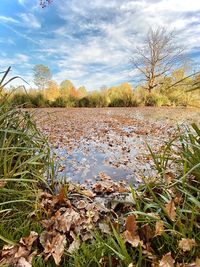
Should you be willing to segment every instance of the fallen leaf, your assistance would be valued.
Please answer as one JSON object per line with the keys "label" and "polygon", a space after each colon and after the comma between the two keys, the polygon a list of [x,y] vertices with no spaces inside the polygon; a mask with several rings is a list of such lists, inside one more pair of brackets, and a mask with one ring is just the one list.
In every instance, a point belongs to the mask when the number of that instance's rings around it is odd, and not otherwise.
{"label": "fallen leaf", "polygon": [[179,248],[183,250],[184,252],[189,251],[195,246],[197,245],[194,239],[184,238],[182,238],[178,243]]}
{"label": "fallen leaf", "polygon": [[20,244],[22,244],[27,247],[29,248],[32,247],[33,242],[38,238],[38,233],[34,232],[36,231],[31,231],[29,236],[21,238],[20,240]]}
{"label": "fallen leaf", "polygon": [[58,202],[63,202],[65,199],[65,195],[66,195],[65,191],[65,187],[63,185],[60,190],[58,196],[57,194]]}
{"label": "fallen leaf", "polygon": [[170,201],[170,202],[165,205],[165,210],[169,218],[173,221],[175,221],[176,215],[176,210],[175,212],[176,208],[173,200]]}
{"label": "fallen leaf", "polygon": [[111,180],[111,177],[104,173],[105,172],[101,172],[100,171],[99,176],[102,181]]}
{"label": "fallen leaf", "polygon": [[84,200],[79,200],[81,201],[78,201],[76,206],[78,209],[82,209],[86,208],[87,204]]}
{"label": "fallen leaf", "polygon": [[94,194],[91,190],[82,190],[81,193],[86,196],[90,198],[94,198],[96,196],[95,192]]}
{"label": "fallen leaf", "polygon": [[0,181],[0,188],[3,188],[6,184],[8,182],[4,181]]}
{"label": "fallen leaf", "polygon": [[128,217],[126,219],[125,226],[126,230],[132,233],[132,235],[136,235],[137,230],[137,226],[136,219],[135,215],[131,214],[132,215],[128,215]]}
{"label": "fallen leaf", "polygon": [[170,183],[171,185],[171,183],[175,176],[171,171],[169,171],[165,173],[165,178],[169,186]]}
{"label": "fallen leaf", "polygon": [[156,221],[155,231],[155,235],[161,235],[164,231],[164,222],[162,221]]}
{"label": "fallen leaf", "polygon": [[74,240],[73,241],[70,245],[67,251],[71,254],[75,251],[79,249],[80,245],[80,241],[77,237],[73,232],[70,232],[70,234]]}
{"label": "fallen leaf", "polygon": [[147,243],[152,239],[154,235],[154,231],[153,230],[150,226],[149,224],[145,224],[141,226],[139,230],[139,234],[142,240],[146,243]]}
{"label": "fallen leaf", "polygon": [[21,246],[17,249],[19,250],[15,253],[14,257],[17,258],[24,257],[24,258],[28,257],[29,253],[30,255],[30,250],[28,250],[25,246]]}
{"label": "fallen leaf", "polygon": [[108,224],[106,223],[99,223],[99,229],[104,233],[111,234],[110,228]]}
{"label": "fallen leaf", "polygon": [[137,235],[134,236],[130,231],[127,230],[123,232],[122,235],[123,239],[127,242],[129,243],[134,247],[138,247],[139,244],[143,245],[143,242],[141,241],[139,236]]}
{"label": "fallen leaf", "polygon": [[159,263],[159,267],[174,267],[175,260],[172,258],[171,253],[170,251],[169,253],[168,253],[164,255]]}
{"label": "fallen leaf", "polygon": [[71,208],[67,208],[65,213],[57,217],[56,219],[53,228],[61,232],[65,233],[69,231],[71,231],[70,230],[72,226],[74,227],[81,222],[81,218],[80,214],[73,209]]}
{"label": "fallen leaf", "polygon": [[66,237],[55,231],[54,231],[50,233],[46,232],[43,232],[40,237],[40,241],[42,245],[44,248],[44,253],[48,254],[47,255],[45,259],[47,260],[51,255],[53,257],[56,264],[57,265],[59,265],[62,256],[64,252],[64,248],[66,244]]}
{"label": "fallen leaf", "polygon": [[18,267],[31,267],[32,265],[23,257],[21,257],[18,261],[17,265],[15,266]]}
{"label": "fallen leaf", "polygon": [[2,250],[1,252],[1,256],[3,257],[7,256],[5,257],[9,257],[13,255],[17,252],[18,248],[17,246],[13,245],[5,245]]}

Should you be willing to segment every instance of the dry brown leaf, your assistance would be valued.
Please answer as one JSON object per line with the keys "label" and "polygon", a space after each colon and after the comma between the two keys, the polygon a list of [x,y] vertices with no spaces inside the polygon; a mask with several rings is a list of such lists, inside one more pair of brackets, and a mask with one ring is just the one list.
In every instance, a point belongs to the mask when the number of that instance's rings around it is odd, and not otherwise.
{"label": "dry brown leaf", "polygon": [[70,232],[70,234],[74,240],[73,241],[70,245],[67,251],[71,254],[75,251],[79,249],[80,245],[80,241],[77,237],[73,232]]}
{"label": "dry brown leaf", "polygon": [[105,172],[101,172],[100,171],[99,176],[102,181],[111,180],[111,177],[104,173]]}
{"label": "dry brown leaf", "polygon": [[128,215],[127,219],[126,217],[125,227],[127,231],[131,232],[132,235],[136,235],[137,233],[137,227],[136,218],[134,214],[130,214],[132,215]]}
{"label": "dry brown leaf", "polygon": [[22,257],[27,258],[30,253],[30,249],[29,251],[25,246],[21,246],[17,249],[19,250],[15,253],[14,257],[17,258],[18,258]]}
{"label": "dry brown leaf", "polygon": [[176,215],[176,210],[175,212],[176,208],[173,200],[170,201],[170,202],[165,205],[165,210],[169,218],[173,221],[175,221]]}
{"label": "dry brown leaf", "polygon": [[3,188],[6,184],[8,182],[4,181],[0,181],[0,188]]}
{"label": "dry brown leaf", "polygon": [[59,202],[63,202],[65,199],[65,193],[66,195],[65,191],[65,187],[63,185],[60,190],[58,195],[57,196]]}
{"label": "dry brown leaf", "polygon": [[119,193],[123,193],[128,192],[130,191],[125,187],[121,185],[119,185],[118,190]]}
{"label": "dry brown leaf", "polygon": [[93,198],[97,195],[95,193],[90,190],[82,190],[81,193],[86,196],[90,198]]}
{"label": "dry brown leaf", "polygon": [[145,224],[141,226],[139,230],[139,233],[142,240],[146,243],[147,243],[152,239],[154,235],[154,231],[153,230],[150,226],[149,224]]}
{"label": "dry brown leaf", "polygon": [[40,241],[44,248],[44,253],[48,254],[47,255],[45,259],[47,260],[52,254],[52,258],[53,257],[56,264],[57,265],[59,265],[62,256],[64,252],[64,248],[66,244],[66,237],[55,231],[54,231],[50,233],[47,232],[43,232],[40,237]]}
{"label": "dry brown leaf", "polygon": [[82,239],[82,241],[86,241],[90,239],[93,239],[93,235],[89,232],[87,232],[87,233],[83,235],[84,234],[81,235]]}
{"label": "dry brown leaf", "polygon": [[86,208],[87,204],[84,200],[79,200],[81,201],[78,201],[76,206],[78,209],[82,209]]}
{"label": "dry brown leaf", "polygon": [[141,241],[139,236],[137,235],[134,236],[130,231],[127,230],[123,232],[122,235],[122,236],[126,242],[130,243],[133,247],[138,247],[139,244],[143,245],[143,242]]}
{"label": "dry brown leaf", "polygon": [[29,236],[21,238],[20,240],[20,244],[22,244],[28,248],[31,248],[33,243],[34,243],[34,242],[38,237],[38,233],[34,232],[36,231],[31,231]]}
{"label": "dry brown leaf", "polygon": [[165,173],[165,178],[168,184],[172,184],[171,183],[175,176],[172,172],[169,171]]}
{"label": "dry brown leaf", "polygon": [[159,267],[174,267],[175,260],[172,258],[171,253],[170,251],[169,253],[168,253],[164,255],[159,263]]}
{"label": "dry brown leaf", "polygon": [[99,229],[104,233],[111,234],[110,228],[108,224],[106,223],[99,223]]}
{"label": "dry brown leaf", "polygon": [[18,261],[17,265],[15,266],[18,267],[31,267],[32,265],[23,257],[21,257]]}
{"label": "dry brown leaf", "polygon": [[156,221],[155,231],[155,235],[161,235],[164,231],[164,222],[162,221]]}
{"label": "dry brown leaf", "polygon": [[197,245],[194,239],[184,238],[182,238],[178,243],[179,248],[183,250],[184,252],[189,251],[195,246]]}
{"label": "dry brown leaf", "polygon": [[17,246],[13,245],[5,245],[2,250],[1,252],[1,256],[4,257],[12,257],[12,255],[13,255],[17,252],[18,248]]}
{"label": "dry brown leaf", "polygon": [[54,229],[58,229],[56,230],[61,231],[64,233],[65,233],[71,230],[72,225],[73,227],[77,225],[81,222],[81,217],[79,213],[75,211],[71,208],[67,208],[65,213],[57,217],[54,224]]}

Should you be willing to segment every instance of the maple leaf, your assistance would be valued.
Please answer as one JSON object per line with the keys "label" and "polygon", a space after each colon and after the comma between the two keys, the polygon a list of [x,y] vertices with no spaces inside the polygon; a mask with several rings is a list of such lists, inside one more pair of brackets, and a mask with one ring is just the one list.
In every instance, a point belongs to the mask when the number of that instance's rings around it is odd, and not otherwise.
{"label": "maple leaf", "polygon": [[174,267],[175,260],[172,258],[171,253],[170,251],[169,253],[168,253],[164,255],[159,263],[159,267]]}
{"label": "maple leaf", "polygon": [[175,221],[176,215],[176,210],[175,212],[176,208],[173,200],[170,201],[170,202],[165,205],[165,210],[169,218],[173,221]]}
{"label": "maple leaf", "polygon": [[195,246],[197,245],[194,239],[184,238],[182,238],[178,243],[179,248],[183,250],[184,252],[189,251]]}

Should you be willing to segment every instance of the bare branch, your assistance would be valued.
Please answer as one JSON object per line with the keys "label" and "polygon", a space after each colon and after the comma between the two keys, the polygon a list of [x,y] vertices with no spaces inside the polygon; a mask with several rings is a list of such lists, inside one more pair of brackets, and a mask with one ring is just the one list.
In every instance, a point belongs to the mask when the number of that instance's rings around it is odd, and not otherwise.
{"label": "bare branch", "polygon": [[139,70],[142,75],[145,79],[147,86],[147,90],[151,93],[152,89],[159,85],[158,79],[170,73],[177,65],[181,60],[184,54],[184,48],[177,45],[174,41],[175,36],[175,32],[168,32],[164,27],[160,27],[155,30],[154,31],[151,27],[144,41],[144,45],[141,47],[136,49],[136,57],[132,61],[134,67]]}

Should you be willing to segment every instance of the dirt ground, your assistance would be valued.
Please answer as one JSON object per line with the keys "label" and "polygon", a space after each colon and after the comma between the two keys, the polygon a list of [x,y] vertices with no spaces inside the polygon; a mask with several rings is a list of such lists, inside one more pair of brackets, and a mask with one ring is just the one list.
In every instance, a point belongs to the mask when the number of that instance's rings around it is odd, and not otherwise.
{"label": "dirt ground", "polygon": [[172,108],[160,108],[142,107],[140,108],[59,108],[40,109],[34,110],[38,125],[48,138],[56,155],[58,177],[65,177],[69,180],[73,180],[77,182],[89,184],[98,179],[103,174],[110,176],[113,180],[133,182],[134,183],[140,182],[142,175],[149,176],[155,175],[153,169],[153,164],[147,148],[147,142],[157,154],[165,142],[174,136],[178,125],[183,129],[185,125],[189,125],[193,122],[199,123],[200,113],[200,109]]}

